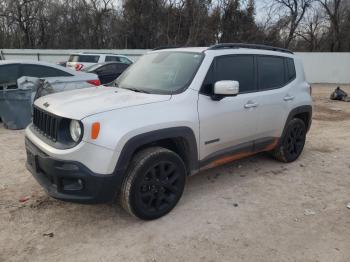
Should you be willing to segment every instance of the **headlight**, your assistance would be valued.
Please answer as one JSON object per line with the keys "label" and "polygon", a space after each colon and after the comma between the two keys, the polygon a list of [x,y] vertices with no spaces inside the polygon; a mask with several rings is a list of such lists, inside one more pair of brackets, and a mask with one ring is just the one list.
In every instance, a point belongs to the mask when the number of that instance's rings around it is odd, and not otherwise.
{"label": "headlight", "polygon": [[71,138],[72,138],[74,142],[78,142],[80,139],[82,134],[82,130],[79,121],[75,120],[71,120],[69,127]]}

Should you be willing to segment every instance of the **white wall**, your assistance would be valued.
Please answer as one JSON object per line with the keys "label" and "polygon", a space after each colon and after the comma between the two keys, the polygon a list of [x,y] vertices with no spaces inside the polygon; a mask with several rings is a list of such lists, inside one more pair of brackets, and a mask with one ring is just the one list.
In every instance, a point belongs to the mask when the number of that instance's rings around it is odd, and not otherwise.
{"label": "white wall", "polygon": [[23,59],[28,60],[37,60],[56,63],[58,62],[67,61],[70,54],[75,53],[82,52],[105,53],[109,53],[125,55],[129,57],[134,60],[138,60],[136,59],[148,51],[144,49],[83,49],[79,50],[75,49],[57,49],[53,50],[49,49],[0,49],[0,57],[4,59],[19,60]]}
{"label": "white wall", "polygon": [[303,60],[304,68],[307,80],[311,83],[327,83],[346,84],[350,84],[350,53],[347,53],[295,53]]}
{"label": "white wall", "polygon": [[[307,80],[311,83],[327,83],[346,84],[350,84],[350,53],[306,53],[296,53],[296,55],[300,56],[304,63],[304,67]],[[71,53],[80,52],[113,53],[126,55],[135,60],[148,51],[144,49],[120,49],[98,50],[91,49],[89,50],[56,50],[24,49],[2,49],[0,52],[0,56],[5,59],[15,59],[19,60],[23,59],[47,61],[56,63],[57,62],[66,61]]]}

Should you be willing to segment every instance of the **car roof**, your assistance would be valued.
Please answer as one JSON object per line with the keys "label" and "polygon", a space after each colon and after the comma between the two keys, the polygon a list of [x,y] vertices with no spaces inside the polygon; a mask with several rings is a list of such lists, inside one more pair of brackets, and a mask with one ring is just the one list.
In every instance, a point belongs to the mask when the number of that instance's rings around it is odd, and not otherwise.
{"label": "car roof", "polygon": [[213,52],[219,54],[239,53],[250,54],[264,54],[281,56],[285,56],[289,57],[294,56],[293,52],[287,49],[276,47],[266,45],[252,44],[230,43],[223,44],[219,44],[208,47],[163,47],[152,50],[152,52],[164,52],[168,51],[177,52],[189,52],[202,53]]}
{"label": "car roof", "polygon": [[0,60],[0,67],[1,65],[18,64],[23,64],[36,65],[40,65],[54,68],[68,73],[72,75],[78,75],[82,72],[78,71],[75,71],[65,67],[52,63],[39,61],[33,60]]}
{"label": "car roof", "polygon": [[62,66],[57,66],[57,65],[53,63],[40,61],[32,60],[0,60],[0,64],[28,64],[41,65],[53,67],[58,68],[62,68]]}
{"label": "car roof", "polygon": [[118,64],[129,65],[131,64],[115,61],[106,61],[108,62],[103,62],[95,64],[95,65],[104,66],[102,65],[114,64]]}
{"label": "car roof", "polygon": [[84,52],[80,52],[78,53],[72,53],[69,55],[103,55],[116,56],[128,58],[130,61],[130,58],[124,55],[119,54],[105,53],[100,53]]}
{"label": "car roof", "polygon": [[208,47],[181,47],[177,48],[157,48],[151,51],[154,52],[160,52],[169,51],[182,52],[186,52],[201,53],[208,49]]}
{"label": "car roof", "polygon": [[[115,61],[111,61],[109,62],[105,62],[97,63],[93,65],[89,66],[84,69],[82,69],[83,72],[87,72],[90,71],[92,67],[94,69],[91,71],[93,71],[99,68],[109,64],[116,64],[129,65],[131,64],[120,62]],[[86,71],[87,69],[88,71]]]}

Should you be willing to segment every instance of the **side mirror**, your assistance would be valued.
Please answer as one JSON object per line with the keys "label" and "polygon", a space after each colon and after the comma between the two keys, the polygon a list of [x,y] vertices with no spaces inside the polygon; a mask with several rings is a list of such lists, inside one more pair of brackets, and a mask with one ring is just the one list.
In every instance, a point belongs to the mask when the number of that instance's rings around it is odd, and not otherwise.
{"label": "side mirror", "polygon": [[213,97],[212,95],[213,100],[220,100],[225,97],[228,96],[234,96],[238,95],[239,91],[239,82],[237,81],[225,80],[221,80],[223,81],[219,81],[214,84],[214,88]]}

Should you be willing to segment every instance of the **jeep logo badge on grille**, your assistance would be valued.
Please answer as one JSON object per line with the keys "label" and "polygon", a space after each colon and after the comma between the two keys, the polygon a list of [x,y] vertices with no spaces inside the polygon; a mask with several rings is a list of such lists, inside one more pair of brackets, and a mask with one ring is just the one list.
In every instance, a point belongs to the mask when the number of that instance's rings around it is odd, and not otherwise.
{"label": "jeep logo badge on grille", "polygon": [[51,105],[47,102],[46,102],[43,104],[46,108],[50,106]]}

